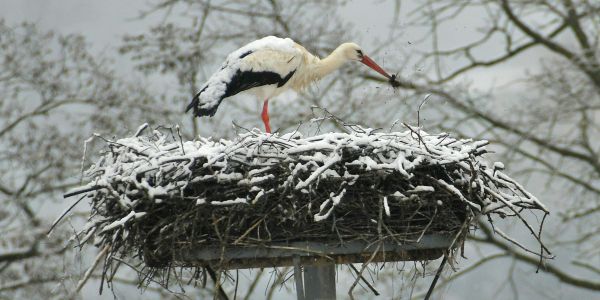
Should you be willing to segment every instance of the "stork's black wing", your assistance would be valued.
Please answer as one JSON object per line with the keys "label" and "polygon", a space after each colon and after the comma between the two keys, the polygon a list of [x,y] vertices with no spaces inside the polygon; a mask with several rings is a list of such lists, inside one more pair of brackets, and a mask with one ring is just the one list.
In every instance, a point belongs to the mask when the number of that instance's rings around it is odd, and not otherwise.
{"label": "stork's black wing", "polygon": [[222,100],[226,98],[255,87],[277,84],[278,87],[285,85],[292,77],[295,73],[298,66],[297,60],[293,55],[284,53],[278,53],[272,50],[262,50],[248,53],[244,53],[235,61],[228,61],[217,73],[213,74],[201,91],[193,98],[191,103],[186,107],[186,112],[193,108],[195,116],[213,116]]}
{"label": "stork's black wing", "polygon": [[224,98],[231,96],[243,91],[256,87],[267,85],[277,84],[278,87],[285,85],[294,74],[295,70],[282,77],[280,74],[269,71],[240,71],[238,70],[227,85],[227,87]]}

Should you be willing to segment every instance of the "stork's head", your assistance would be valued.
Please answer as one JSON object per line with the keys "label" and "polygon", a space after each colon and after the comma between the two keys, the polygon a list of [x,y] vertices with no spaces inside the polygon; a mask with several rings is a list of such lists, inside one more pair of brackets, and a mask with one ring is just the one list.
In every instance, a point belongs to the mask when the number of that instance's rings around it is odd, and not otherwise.
{"label": "stork's head", "polygon": [[343,57],[349,60],[358,61],[366,65],[384,76],[390,80],[391,76],[377,64],[371,59],[366,55],[363,52],[360,46],[354,43],[346,43],[342,44],[338,47],[338,51],[342,53]]}
{"label": "stork's head", "polygon": [[364,55],[360,46],[354,43],[350,42],[348,43],[344,43],[339,46],[337,50],[338,51],[343,55],[343,57],[347,59],[347,60],[360,61],[362,60]]}

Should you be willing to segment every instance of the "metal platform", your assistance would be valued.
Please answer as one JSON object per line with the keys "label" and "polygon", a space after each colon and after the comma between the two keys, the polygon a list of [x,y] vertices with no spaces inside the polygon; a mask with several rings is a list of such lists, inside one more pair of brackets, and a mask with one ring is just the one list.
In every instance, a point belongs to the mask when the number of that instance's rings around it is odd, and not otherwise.
{"label": "metal platform", "polygon": [[396,242],[388,241],[381,243],[370,243],[358,240],[349,241],[342,244],[338,241],[329,243],[309,242],[275,243],[257,246],[229,246],[224,249],[218,246],[190,249],[189,245],[182,245],[177,249],[172,249],[171,266],[194,267],[209,266],[218,270],[222,270],[294,266],[294,274],[296,285],[297,300],[318,299],[336,299],[336,284],[335,280],[336,264],[342,264],[376,262],[414,261],[438,259],[450,247],[455,236],[450,234],[433,234],[424,236],[417,242],[409,242],[402,244]]}
{"label": "metal platform", "polygon": [[305,242],[282,243],[259,246],[229,246],[223,252],[221,247],[205,247],[194,249],[183,247],[173,250],[171,264],[178,266],[212,266],[220,270],[255,268],[293,266],[297,264],[309,265],[361,263],[367,262],[379,245],[380,248],[371,261],[376,262],[409,261],[430,260],[439,258],[450,245],[455,236],[449,235],[424,235],[418,243],[399,244],[394,242],[388,241],[380,245],[357,240],[345,242],[341,245],[337,242],[329,243]]}

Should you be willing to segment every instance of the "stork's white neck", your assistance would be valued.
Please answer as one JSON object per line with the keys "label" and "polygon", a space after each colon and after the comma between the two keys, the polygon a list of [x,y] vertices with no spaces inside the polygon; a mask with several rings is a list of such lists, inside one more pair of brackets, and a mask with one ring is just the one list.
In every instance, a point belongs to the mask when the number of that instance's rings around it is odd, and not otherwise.
{"label": "stork's white neck", "polygon": [[321,78],[340,68],[342,66],[349,61],[343,54],[339,47],[329,55],[323,59],[322,59],[316,63],[316,68],[315,72],[318,78]]}

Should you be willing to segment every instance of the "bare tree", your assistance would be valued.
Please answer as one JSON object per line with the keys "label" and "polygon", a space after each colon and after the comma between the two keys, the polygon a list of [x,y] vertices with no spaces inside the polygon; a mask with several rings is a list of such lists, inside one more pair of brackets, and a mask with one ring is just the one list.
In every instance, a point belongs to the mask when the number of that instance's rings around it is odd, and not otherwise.
{"label": "bare tree", "polygon": [[[82,143],[95,130],[102,132],[126,132],[135,129],[141,121],[159,113],[157,100],[136,85],[123,82],[107,66],[110,61],[92,56],[84,39],[77,35],[61,36],[39,30],[32,24],[10,26],[0,19],[0,295],[15,299],[24,297],[45,298],[49,295],[65,295],[79,278],[71,246],[66,242],[72,233],[68,226],[61,227],[48,238],[46,234],[52,221],[48,217],[58,215],[65,205],[56,202],[65,190],[79,183],[80,174]],[[168,118],[169,112],[161,108],[160,115]]]}
{"label": "bare tree", "polygon": [[[600,200],[600,143],[597,138],[600,133],[600,4],[595,1],[512,1],[502,0],[468,1],[446,0],[424,2],[410,13],[409,29],[426,28],[422,54],[417,55],[417,64],[429,67],[424,71],[402,79],[402,89],[417,95],[432,94],[449,105],[430,108],[442,115],[449,115],[442,110],[452,109],[453,118],[441,118],[438,127],[468,136],[482,136],[492,140],[494,145],[501,145],[498,155],[503,156],[513,170],[519,170],[522,177],[537,185],[556,212],[545,237],[553,248],[569,255],[543,265],[540,269],[564,284],[587,290],[600,290],[598,261],[600,240]],[[539,55],[540,68],[523,69],[519,78],[511,78],[498,87],[493,87],[486,91],[477,90],[469,81],[480,71],[493,73],[527,54],[531,57],[533,52]],[[473,267],[502,258],[511,259],[534,268],[539,263],[538,259],[504,241],[501,236],[493,235],[493,229],[482,225],[482,230],[470,239],[484,245],[494,245],[501,253],[482,257]],[[475,40],[456,42],[442,39],[444,29],[456,27],[465,16],[476,11],[482,14]],[[476,268],[469,268],[450,277],[455,278]],[[511,279],[515,268],[511,268],[508,275]],[[511,109],[502,109],[502,105],[510,105]],[[518,98],[507,101],[508,96]]]}
{"label": "bare tree", "polygon": [[[552,248],[573,254],[544,265],[540,269],[568,286],[595,291],[600,289],[598,261],[600,197],[600,144],[596,138],[600,130],[600,5],[594,1],[548,0],[525,1],[485,0],[471,1],[443,0],[422,2],[410,13],[401,30],[396,26],[379,43],[362,46],[372,55],[385,55],[386,65],[400,65],[401,88],[395,92],[385,87],[381,79],[351,65],[290,101],[272,102],[273,124],[282,129],[293,129],[313,117],[311,106],[318,105],[346,120],[388,129],[396,119],[419,124],[429,130],[443,130],[466,136],[490,139],[513,172],[519,169],[522,179],[530,178],[558,214],[548,220],[551,228],[545,236]],[[231,50],[251,40],[267,35],[289,36],[322,57],[342,42],[360,39],[361,35],[336,12],[345,1],[282,1],[160,0],[139,16],[162,15],[162,21],[145,34],[126,37],[120,52],[134,59],[139,70],[148,75],[172,76],[178,87],[157,91],[140,84],[127,83],[110,71],[110,61],[92,56],[81,36],[59,36],[39,31],[30,24],[12,27],[0,22],[0,196],[0,294],[12,296],[46,295],[50,292],[68,293],[83,275],[69,262],[72,254],[63,242],[69,235],[68,228],[55,232],[49,241],[44,235],[50,221],[40,210],[55,205],[47,199],[61,199],[60,193],[79,181],[82,143],[94,130],[115,134],[132,130],[145,121],[159,120],[163,124],[177,122],[190,98],[224,58],[223,50]],[[250,101],[225,101],[218,118],[196,120],[186,117],[192,125],[186,136],[205,135],[228,136],[232,120],[250,128],[259,125],[258,105]],[[457,273],[446,278],[446,282],[462,277],[490,262],[502,259],[535,269],[540,260],[493,234],[494,228],[482,227],[471,240],[491,251]],[[531,53],[540,54],[541,67],[521,72],[523,76],[486,90],[476,89],[473,84],[479,71],[495,72]],[[445,39],[445,30],[475,11],[481,14],[480,27],[471,41]],[[400,34],[410,31],[420,32],[425,27],[423,39],[407,40]],[[421,107],[428,117],[417,120],[416,112],[424,98],[430,99]],[[519,289],[512,278],[513,266],[509,271],[509,286]],[[261,276],[257,275],[250,287],[250,295]],[[396,8],[405,8],[404,1],[397,0]],[[126,285],[132,280],[120,278]]]}

